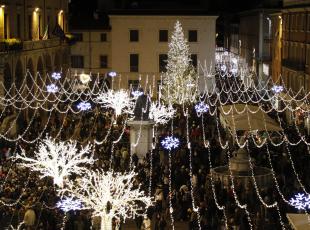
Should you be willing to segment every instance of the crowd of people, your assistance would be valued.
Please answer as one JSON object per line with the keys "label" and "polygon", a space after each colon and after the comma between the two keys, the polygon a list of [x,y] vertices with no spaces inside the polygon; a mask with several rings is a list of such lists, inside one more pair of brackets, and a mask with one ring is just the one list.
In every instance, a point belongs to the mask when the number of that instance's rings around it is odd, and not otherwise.
{"label": "crowd of people", "polygon": [[[172,133],[180,139],[180,147],[170,152],[172,161],[171,178],[169,174],[168,153],[160,144],[160,140],[171,133],[171,124],[159,128],[156,148],[151,152],[146,153],[145,157],[139,159],[135,152],[130,154],[129,129],[125,128],[121,141],[115,144],[113,154],[111,150],[111,143],[122,133],[125,117],[120,115],[115,125],[112,120],[113,111],[105,111],[100,108],[93,108],[93,112],[84,112],[78,115],[71,113],[64,115],[53,112],[51,117],[50,124],[43,133],[56,136],[61,139],[76,139],[83,143],[94,140],[107,140],[103,144],[95,145],[94,153],[97,160],[92,168],[110,169],[111,153],[113,158],[113,170],[124,172],[128,170],[131,162],[137,173],[136,183],[140,183],[147,195],[151,185],[151,195],[155,198],[154,206],[147,210],[146,215],[135,219],[137,229],[149,230],[154,229],[159,230],[170,229],[171,221],[171,211],[175,222],[184,222],[191,229],[208,229],[226,229],[226,221],[230,229],[250,229],[250,223],[256,229],[281,229],[278,212],[275,208],[267,208],[258,199],[257,191],[268,205],[277,200],[283,223],[287,225],[285,214],[295,210],[283,201],[274,183],[269,187],[260,188],[256,191],[252,182],[245,184],[235,181],[234,186],[225,186],[222,181],[212,178],[210,173],[209,150],[204,146],[202,124],[205,128],[205,136],[210,142],[211,163],[212,167],[226,165],[228,151],[221,148],[219,138],[230,138],[222,127],[218,133],[216,126],[216,118],[205,114],[204,125],[192,107],[189,120],[191,148],[192,160],[189,160],[190,152],[187,146],[186,119],[180,107],[173,122],[174,128]],[[64,229],[99,229],[98,221],[92,217],[90,211],[71,211],[66,214],[54,206],[59,199],[57,195],[51,178],[40,179],[39,175],[19,166],[13,159],[14,154],[22,148],[26,150],[27,154],[31,155],[35,149],[35,144],[31,144],[21,141],[12,143],[2,139],[0,145],[0,226],[18,225],[23,222],[24,229],[38,229],[51,230],[60,229],[64,224]],[[306,189],[309,189],[310,181],[309,157],[307,146],[302,143],[298,145],[286,147],[285,143],[279,146],[268,145],[272,158],[272,163],[280,190],[287,200],[294,194],[301,191],[301,187],[297,180],[289,154],[290,154],[297,172]],[[251,156],[257,165],[269,167],[266,147],[259,148],[250,140],[249,147]],[[35,139],[45,125],[42,116],[36,115],[24,139],[30,140]],[[285,132],[292,142],[298,137],[298,133],[294,125],[290,125],[284,121],[285,127]],[[250,216],[241,208],[236,203],[245,204]],[[220,206],[225,206],[225,216],[222,210],[218,209],[215,198]],[[230,152],[238,149],[238,145],[230,145]],[[21,125],[27,127],[27,119],[22,119]],[[115,219],[115,226],[122,230],[122,224],[117,224]],[[169,179],[173,184],[169,192]],[[193,203],[199,211],[193,209]],[[152,172],[149,170],[152,162]],[[172,208],[168,200],[171,199]],[[192,177],[189,176],[192,169]]]}

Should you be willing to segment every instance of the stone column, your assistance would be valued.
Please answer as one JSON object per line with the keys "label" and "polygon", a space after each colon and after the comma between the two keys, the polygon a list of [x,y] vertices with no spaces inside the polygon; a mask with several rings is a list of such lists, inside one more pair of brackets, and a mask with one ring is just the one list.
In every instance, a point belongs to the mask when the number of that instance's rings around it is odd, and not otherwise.
{"label": "stone column", "polygon": [[[130,148],[131,154],[132,154],[136,153],[140,161],[141,160],[142,160],[146,154],[146,153],[150,151],[152,147],[153,129],[152,130],[154,123],[153,121],[143,121],[136,120],[132,121],[129,121],[128,124],[130,127],[130,142],[131,146]],[[140,132],[140,128],[141,126],[141,130]]]}

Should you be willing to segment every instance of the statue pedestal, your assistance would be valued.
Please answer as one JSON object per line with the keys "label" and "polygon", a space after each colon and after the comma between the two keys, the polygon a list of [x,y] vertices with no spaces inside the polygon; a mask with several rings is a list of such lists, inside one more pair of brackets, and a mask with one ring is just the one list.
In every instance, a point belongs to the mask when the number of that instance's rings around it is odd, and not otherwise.
{"label": "statue pedestal", "polygon": [[[150,151],[152,147],[152,139],[153,135],[152,130],[154,123],[153,121],[147,121],[149,120],[143,121],[135,120],[133,121],[129,121],[128,124],[130,128],[130,148],[131,154],[132,154],[136,153],[139,159],[139,160],[143,159],[146,154],[146,153]],[[140,130],[140,126],[141,128],[141,133]]]}

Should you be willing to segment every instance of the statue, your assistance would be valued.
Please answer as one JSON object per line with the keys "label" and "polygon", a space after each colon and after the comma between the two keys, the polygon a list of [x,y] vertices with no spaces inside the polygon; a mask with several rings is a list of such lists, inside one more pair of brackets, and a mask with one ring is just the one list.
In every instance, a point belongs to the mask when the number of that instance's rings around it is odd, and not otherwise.
{"label": "statue", "polygon": [[[149,113],[150,101],[148,97],[148,96],[143,93],[143,94],[138,97],[136,103],[134,110],[134,120],[149,120]],[[138,90],[141,92],[143,92],[143,89],[139,88]]]}

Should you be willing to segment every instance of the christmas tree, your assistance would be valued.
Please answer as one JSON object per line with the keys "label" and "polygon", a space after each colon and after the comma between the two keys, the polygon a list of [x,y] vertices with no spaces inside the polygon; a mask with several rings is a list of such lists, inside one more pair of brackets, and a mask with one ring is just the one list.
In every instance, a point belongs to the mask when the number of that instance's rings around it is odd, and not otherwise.
{"label": "christmas tree", "polygon": [[178,20],[175,25],[171,40],[169,44],[169,48],[167,64],[167,71],[163,75],[163,81],[161,89],[161,99],[163,99],[165,103],[170,104],[184,104],[193,103],[196,99],[197,94],[198,78],[197,74],[191,60],[190,56],[189,47],[185,38],[181,24]]}

